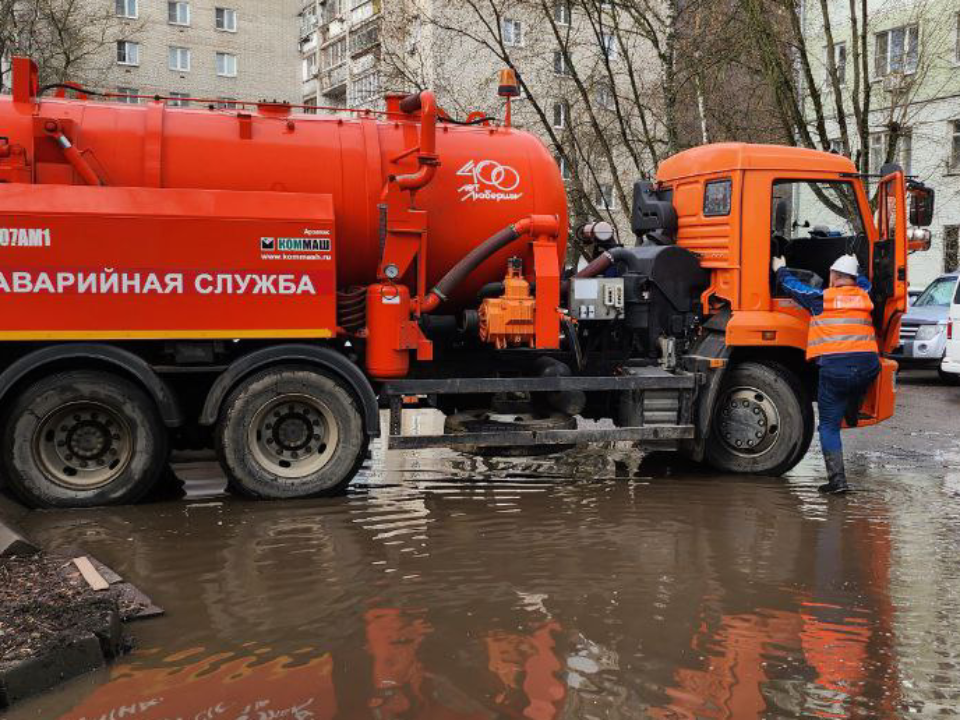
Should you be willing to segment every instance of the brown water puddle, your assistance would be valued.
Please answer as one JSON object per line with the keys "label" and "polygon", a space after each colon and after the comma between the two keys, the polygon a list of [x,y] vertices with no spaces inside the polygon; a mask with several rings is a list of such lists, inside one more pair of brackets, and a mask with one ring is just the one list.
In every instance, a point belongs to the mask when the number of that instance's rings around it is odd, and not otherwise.
{"label": "brown water puddle", "polygon": [[[844,499],[824,499],[815,492],[816,457],[807,460],[788,481],[697,475],[641,463],[633,452],[593,450],[570,452],[561,460],[491,461],[444,453],[376,456],[349,496],[325,501],[254,503],[218,496],[118,509],[31,515],[27,529],[55,549],[80,545],[150,593],[168,612],[165,618],[131,626],[138,648],[121,663],[13,709],[10,720],[213,720],[338,719],[623,718],[881,717],[954,710],[960,701],[960,652],[956,644],[960,581],[955,553],[960,533],[960,476],[882,475],[854,461],[855,481],[870,488]],[[220,481],[203,466],[188,468],[191,489],[207,492]]]}

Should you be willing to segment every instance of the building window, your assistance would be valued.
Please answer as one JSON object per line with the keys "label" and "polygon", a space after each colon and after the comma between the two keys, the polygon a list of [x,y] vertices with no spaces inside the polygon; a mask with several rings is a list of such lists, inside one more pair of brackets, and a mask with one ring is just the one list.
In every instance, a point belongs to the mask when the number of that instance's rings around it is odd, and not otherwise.
{"label": "building window", "polygon": [[237,73],[237,57],[233,54],[217,52],[216,55],[216,71],[218,76],[229,77],[236,77]]}
{"label": "building window", "polygon": [[613,190],[613,185],[606,183],[600,183],[597,188],[596,203],[597,208],[601,210],[616,210],[616,202]]}
{"label": "building window", "polygon": [[237,106],[237,102],[236,98],[228,97],[219,97],[216,103],[216,107],[219,109],[233,109]]}
{"label": "building window", "polygon": [[570,24],[571,13],[570,0],[557,0],[554,4],[554,19],[557,24],[560,25],[566,26]]}
{"label": "building window", "polygon": [[189,95],[187,93],[179,92],[170,92],[167,101],[167,105],[171,107],[188,107],[190,103],[188,99]]}
{"label": "building window", "polygon": [[503,26],[502,31],[503,41],[506,46],[523,46],[523,30],[522,23],[518,20],[506,18],[503,21]]}
{"label": "building window", "polygon": [[556,155],[555,159],[559,167],[562,179],[566,181],[572,179],[572,173],[570,168],[564,157],[560,155]]}
{"label": "building window", "polygon": [[562,129],[566,127],[568,111],[567,102],[561,101],[553,104],[553,127],[557,129]]}
{"label": "building window", "polygon": [[917,24],[900,27],[877,33],[875,37],[875,77],[884,77],[890,74],[911,74],[917,70],[919,33]]}
{"label": "building window", "polygon": [[305,114],[316,114],[317,110],[318,100],[316,96],[312,96],[304,99],[303,104],[306,106],[304,110]]}
{"label": "building window", "polygon": [[617,56],[617,44],[615,36],[607,34],[602,34],[601,51],[609,59],[615,59]]}
{"label": "building window", "polygon": [[124,87],[118,87],[117,92],[120,97],[116,98],[116,102],[127,104],[137,104],[140,102],[139,95],[140,93],[138,88]]}
{"label": "building window", "polygon": [[329,69],[339,65],[346,60],[347,45],[346,38],[334,42],[321,50],[321,66],[325,69]]}
{"label": "building window", "polygon": [[596,100],[599,107],[607,110],[611,110],[615,108],[614,96],[612,87],[607,83],[600,83],[596,90]]}
{"label": "building window", "polygon": [[171,70],[182,72],[189,72],[191,68],[191,53],[190,49],[183,47],[168,47],[168,65]]}
{"label": "building window", "polygon": [[189,2],[177,1],[168,2],[168,23],[176,25],[186,26],[190,24],[190,7]]}
{"label": "building window", "polygon": [[952,136],[951,137],[951,153],[949,167],[950,172],[960,173],[960,120],[953,120],[951,123]]}
{"label": "building window", "polygon": [[890,144],[898,137],[896,151],[893,156],[893,161],[898,163],[902,168],[905,174],[910,174],[912,170],[912,132],[904,127],[897,136],[887,133],[875,133],[870,136],[870,145],[869,160],[871,174],[879,174],[887,156]]}
{"label": "building window", "polygon": [[954,61],[960,65],[960,13],[958,13],[955,18],[956,27],[955,28],[955,54]]}
{"label": "building window", "polygon": [[349,104],[359,105],[370,101],[379,97],[380,91],[379,75],[375,72],[373,72],[356,79],[352,84],[351,91],[352,98]]}
{"label": "building window", "polygon": [[116,0],[115,5],[115,14],[120,17],[129,18],[138,18],[138,0]]}
{"label": "building window", "polygon": [[[843,87],[846,83],[846,42],[839,42],[833,44],[833,59],[835,64],[838,84]],[[828,85],[832,83],[829,73],[829,64],[825,60],[825,78]]]}
{"label": "building window", "polygon": [[139,43],[128,41],[117,41],[116,46],[116,51],[117,63],[122,65],[137,66],[140,64],[140,47]]}
{"label": "building window", "polygon": [[216,29],[229,32],[237,32],[237,13],[235,9],[219,7],[215,8],[215,23]]}
{"label": "building window", "polygon": [[567,76],[570,75],[570,71],[564,55],[560,50],[554,52],[553,62],[555,75]]}
{"label": "building window", "polygon": [[[960,269],[960,226],[954,225],[950,226],[944,226],[943,249],[943,262],[944,272],[953,272]],[[956,327],[954,332],[957,332]]]}
{"label": "building window", "polygon": [[318,66],[318,59],[316,53],[312,53],[303,59],[302,64],[302,80],[306,82],[316,77]]}

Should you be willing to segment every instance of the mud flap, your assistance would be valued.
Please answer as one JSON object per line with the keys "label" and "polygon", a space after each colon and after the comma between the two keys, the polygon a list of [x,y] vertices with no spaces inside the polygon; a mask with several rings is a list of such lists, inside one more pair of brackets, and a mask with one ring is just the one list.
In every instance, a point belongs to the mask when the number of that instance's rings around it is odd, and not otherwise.
{"label": "mud flap", "polygon": [[713,412],[724,376],[729,365],[729,360],[732,350],[725,343],[725,327],[731,313],[727,310],[713,317],[705,326],[707,331],[699,342],[684,359],[685,369],[702,373],[706,379],[697,396],[694,420],[696,428],[696,438],[682,442],[681,446],[685,455],[695,462],[701,462],[704,458],[706,442],[710,429]]}

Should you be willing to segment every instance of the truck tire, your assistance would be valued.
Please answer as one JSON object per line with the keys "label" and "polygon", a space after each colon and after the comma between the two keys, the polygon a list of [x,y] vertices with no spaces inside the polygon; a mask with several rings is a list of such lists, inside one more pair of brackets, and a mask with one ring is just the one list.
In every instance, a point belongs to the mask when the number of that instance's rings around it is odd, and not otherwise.
{"label": "truck tire", "polygon": [[2,463],[10,489],[32,507],[75,508],[134,503],[152,489],[167,466],[168,436],[156,405],[141,388],[126,379],[106,372],[82,370],[62,373],[47,377],[26,388],[15,401],[5,419],[2,440]]}
{"label": "truck tire", "polygon": [[747,362],[736,365],[728,370],[719,394],[705,450],[706,461],[721,472],[756,474],[778,476],[788,471],[800,461],[812,437],[813,416],[807,399],[794,375],[783,367]]}
{"label": "truck tire", "polygon": [[816,419],[814,414],[812,396],[800,379],[788,366],[774,361],[764,361],[763,363],[775,371],[791,385],[800,402],[803,415],[803,432],[800,443],[797,449],[797,454],[791,468],[801,461],[806,455],[812,443],[816,428]]}
{"label": "truck tire", "polygon": [[223,405],[216,432],[217,453],[231,489],[240,494],[259,499],[286,499],[333,495],[342,492],[352,479],[365,458],[368,439],[364,431],[362,414],[354,397],[340,382],[311,368],[286,366],[266,369],[245,380],[229,394]]}

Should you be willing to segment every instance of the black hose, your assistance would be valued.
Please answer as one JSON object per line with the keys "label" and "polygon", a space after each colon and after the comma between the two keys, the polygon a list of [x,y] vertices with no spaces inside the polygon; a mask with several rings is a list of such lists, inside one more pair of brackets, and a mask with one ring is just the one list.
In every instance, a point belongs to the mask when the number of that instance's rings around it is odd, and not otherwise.
{"label": "black hose", "polygon": [[440,116],[438,119],[439,122],[444,122],[460,126],[471,126],[481,124],[487,122],[492,122],[496,120],[496,118],[488,116],[481,117],[470,121],[458,120],[453,118]]}
{"label": "black hose", "polygon": [[468,275],[494,254],[519,238],[519,234],[512,225],[495,234],[469,252],[438,281],[431,292],[442,300],[446,300]]}
{"label": "black hose", "polygon": [[110,94],[92,90],[65,83],[50,83],[39,88],[37,96],[40,97],[44,95],[47,91],[54,89],[62,89],[77,92],[82,94],[102,97],[106,97]]}

